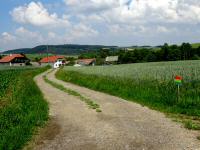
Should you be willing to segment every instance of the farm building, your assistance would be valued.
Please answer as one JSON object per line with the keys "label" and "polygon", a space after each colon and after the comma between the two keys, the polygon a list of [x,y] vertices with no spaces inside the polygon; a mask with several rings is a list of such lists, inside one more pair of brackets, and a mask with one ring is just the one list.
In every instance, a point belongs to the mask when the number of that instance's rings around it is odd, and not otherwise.
{"label": "farm building", "polygon": [[48,56],[50,57],[45,57],[38,62],[43,66],[50,65],[54,68],[59,68],[61,66],[65,65],[65,61],[64,56]]}
{"label": "farm building", "polygon": [[105,63],[106,64],[113,64],[118,62],[118,56],[108,56],[107,58],[106,56]]}
{"label": "farm building", "polygon": [[4,57],[1,59],[0,60],[0,65],[16,66],[24,66],[30,62],[30,61],[25,55],[19,54],[12,54],[8,55]]}
{"label": "farm building", "polygon": [[94,66],[96,62],[96,59],[94,58],[92,59],[81,59],[77,60],[75,65],[73,66]]}

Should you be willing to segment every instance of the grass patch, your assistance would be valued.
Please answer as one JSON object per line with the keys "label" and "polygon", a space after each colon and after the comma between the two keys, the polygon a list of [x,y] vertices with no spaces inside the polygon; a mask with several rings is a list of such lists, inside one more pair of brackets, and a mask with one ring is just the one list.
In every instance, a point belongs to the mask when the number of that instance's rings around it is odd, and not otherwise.
{"label": "grass patch", "polygon": [[[33,79],[33,77],[40,73],[44,72],[48,68],[41,68],[39,69],[32,69],[20,71],[21,70],[14,70],[18,73],[14,73],[15,76],[8,82],[9,87],[4,87],[6,92],[6,89],[10,89],[9,94],[12,95],[9,99],[9,104],[5,105],[4,107],[0,109],[0,149],[12,150],[13,149],[21,149],[32,137],[32,135],[35,131],[36,127],[43,126],[48,119],[48,103],[44,100],[43,96]],[[1,97],[7,97],[7,93],[5,92]],[[7,78],[11,78],[11,76],[7,76]]]}
{"label": "grass patch", "polygon": [[200,130],[200,124],[198,124],[190,120],[183,123],[185,124],[184,127],[191,130]]}
{"label": "grass patch", "polygon": [[99,109],[96,109],[96,112],[103,112]]}
{"label": "grass patch", "polygon": [[95,109],[96,109],[96,112],[101,112],[99,104],[97,104],[93,101],[88,98],[87,98],[83,96],[79,93],[73,90],[67,88],[62,85],[61,85],[50,80],[45,76],[47,75],[44,75],[43,78],[45,81],[46,82],[54,87],[63,91],[69,94],[70,95],[76,96],[77,97],[84,102],[90,107],[88,108]]}

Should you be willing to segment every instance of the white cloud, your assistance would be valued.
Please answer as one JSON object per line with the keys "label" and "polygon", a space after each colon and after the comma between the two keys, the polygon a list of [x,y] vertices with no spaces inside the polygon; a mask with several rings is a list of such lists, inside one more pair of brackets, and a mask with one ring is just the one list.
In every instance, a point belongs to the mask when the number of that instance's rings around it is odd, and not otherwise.
{"label": "white cloud", "polygon": [[76,11],[72,13],[76,13],[80,15],[80,12],[86,15],[97,16],[101,17],[105,19],[109,22],[128,23],[133,23],[155,22],[184,23],[194,23],[200,22],[200,2],[196,0],[187,0],[189,1],[183,0],[63,0],[69,8]]}
{"label": "white cloud", "polygon": [[95,37],[98,35],[98,31],[97,31],[90,27],[82,23],[80,23],[71,27],[67,30],[65,31],[64,29],[62,33],[50,31],[46,33],[46,32],[41,33],[37,31],[31,31],[23,27],[20,27],[15,30],[12,34],[7,32],[2,33],[0,37],[0,45],[9,49],[25,47],[33,47],[38,45],[49,44],[59,44],[70,43],[75,41],[80,42],[91,37]]}
{"label": "white cloud", "polygon": [[121,34],[119,35],[126,34],[131,34],[129,33],[133,34],[133,32],[137,29],[133,26],[125,25],[114,24],[116,25],[109,25],[108,27],[109,31],[113,34],[115,34],[115,36]]}
{"label": "white cloud", "polygon": [[118,1],[114,0],[64,0],[65,4],[73,10],[75,11],[82,12],[88,12],[88,11],[90,12],[103,11],[117,6],[118,5]]}
{"label": "white cloud", "polygon": [[65,18],[67,17],[59,18],[56,13],[50,14],[46,8],[44,7],[42,3],[38,2],[32,2],[27,5],[21,6],[20,6],[16,8],[15,7],[11,13],[11,14],[14,20],[18,22],[18,23],[29,24],[36,26],[47,26],[45,27],[52,26],[60,26],[60,25],[64,26],[69,25],[69,21]]}
{"label": "white cloud", "polygon": [[158,26],[157,29],[158,32],[161,33],[159,32],[164,33],[168,33],[169,31],[166,27],[162,26]]}
{"label": "white cloud", "polygon": [[98,31],[95,30],[90,27],[87,26],[81,23],[76,25],[72,28],[72,29],[70,33],[70,34],[73,39],[82,38],[82,37],[84,38],[97,36],[98,35]]}
{"label": "white cloud", "polygon": [[27,29],[23,27],[19,27],[21,28],[17,28],[14,33],[10,34],[12,33],[5,32],[1,34],[0,39],[0,45],[2,45],[8,49],[16,48],[20,48],[28,46],[34,46],[39,44],[43,44],[45,41],[43,37],[40,33],[36,32],[30,31]]}
{"label": "white cloud", "polygon": [[28,39],[26,38],[31,39],[37,39],[38,41],[42,40],[42,38],[40,34],[41,33],[35,32],[33,32],[28,30],[23,27],[19,27],[21,28],[16,29],[15,33],[16,35],[17,36],[21,38],[25,38]]}
{"label": "white cloud", "polygon": [[6,44],[10,42],[16,41],[16,37],[13,35],[7,32],[3,32],[1,35],[1,39],[0,39],[2,43],[6,43]]}
{"label": "white cloud", "polygon": [[49,32],[48,35],[49,38],[51,39],[56,38],[56,34],[53,32]]}

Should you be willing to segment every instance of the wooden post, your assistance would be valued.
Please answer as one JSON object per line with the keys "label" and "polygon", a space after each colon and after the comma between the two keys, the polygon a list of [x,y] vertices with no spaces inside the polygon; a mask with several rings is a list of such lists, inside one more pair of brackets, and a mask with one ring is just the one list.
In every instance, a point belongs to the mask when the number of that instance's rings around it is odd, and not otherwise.
{"label": "wooden post", "polygon": [[179,102],[180,98],[180,87],[182,83],[182,77],[180,76],[176,76],[175,78],[175,82],[177,85],[177,102]]}
{"label": "wooden post", "polygon": [[179,101],[180,97],[179,99],[180,95],[180,85],[178,83],[178,88],[177,95],[178,103]]}

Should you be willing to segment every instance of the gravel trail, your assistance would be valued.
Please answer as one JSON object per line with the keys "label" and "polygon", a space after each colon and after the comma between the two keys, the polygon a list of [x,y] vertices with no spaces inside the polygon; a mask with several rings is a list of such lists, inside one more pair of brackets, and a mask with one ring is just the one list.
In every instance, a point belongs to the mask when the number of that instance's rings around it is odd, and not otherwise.
{"label": "gravel trail", "polygon": [[66,87],[74,90],[100,104],[102,112],[98,113],[94,110],[88,108],[88,106],[77,98],[68,94],[45,83],[42,77],[43,73],[34,79],[40,88],[46,99],[49,103],[51,120],[49,124],[41,133],[40,137],[33,148],[39,150],[200,150],[200,141],[196,139],[198,132],[194,131],[190,131],[184,128],[179,124],[172,121],[163,114],[135,103],[126,101],[120,98],[92,90],[55,79],[55,71],[54,71],[47,75],[47,78]]}

